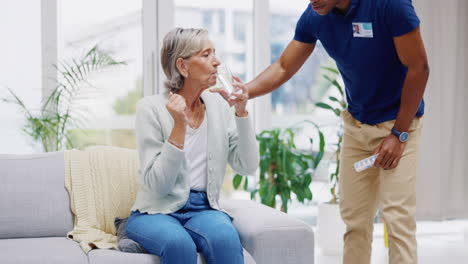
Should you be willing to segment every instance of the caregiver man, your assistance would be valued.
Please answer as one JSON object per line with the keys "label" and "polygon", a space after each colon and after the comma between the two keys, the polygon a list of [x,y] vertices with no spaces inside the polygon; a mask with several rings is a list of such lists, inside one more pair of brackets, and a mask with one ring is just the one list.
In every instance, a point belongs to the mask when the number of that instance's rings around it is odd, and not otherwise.
{"label": "caregiver man", "polygon": [[[340,207],[341,215],[347,227],[344,237],[344,249],[343,264],[370,264],[373,226],[373,219],[379,206],[389,233],[389,262],[393,264],[406,264],[417,263],[417,253],[415,212],[416,206],[416,170],[418,151],[418,142],[420,137],[424,107],[423,95],[429,74],[428,62],[419,27],[420,22],[410,0],[312,0],[297,23],[294,38],[283,52],[279,59],[247,85],[250,99],[275,90],[294,75],[313,52],[317,39],[336,62],[345,84],[348,109],[341,114],[344,124],[344,136],[341,155],[340,182]],[[357,173],[353,167],[353,163],[377,153],[379,154],[373,168]]]}

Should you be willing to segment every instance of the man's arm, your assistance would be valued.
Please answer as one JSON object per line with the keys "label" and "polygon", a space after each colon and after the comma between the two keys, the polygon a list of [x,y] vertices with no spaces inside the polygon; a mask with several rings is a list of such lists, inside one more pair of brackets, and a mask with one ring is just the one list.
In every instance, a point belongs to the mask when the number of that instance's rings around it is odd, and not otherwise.
{"label": "man's arm", "polygon": [[246,84],[249,92],[249,99],[269,93],[276,89],[291,78],[300,68],[313,51],[315,47],[315,43],[305,43],[294,40],[292,40],[282,54],[280,58],[250,82]]}
{"label": "man's arm", "polygon": [[[395,46],[400,60],[408,69],[407,75],[403,86],[400,107],[394,127],[397,131],[408,131],[415,116],[418,108],[422,100],[424,92],[429,75],[429,68],[426,54],[419,27],[418,26],[415,30],[399,37],[394,37]],[[374,164],[377,167],[381,167],[385,169],[392,169],[396,167],[404,150],[405,143],[401,143],[397,137],[390,133],[373,153],[380,153]]]}
{"label": "man's arm", "polygon": [[402,92],[400,109],[395,123],[394,128],[399,131],[408,131],[408,130],[422,100],[429,74],[429,66],[419,26],[414,31],[399,37],[395,37],[394,40],[395,46],[400,60],[408,69]]}

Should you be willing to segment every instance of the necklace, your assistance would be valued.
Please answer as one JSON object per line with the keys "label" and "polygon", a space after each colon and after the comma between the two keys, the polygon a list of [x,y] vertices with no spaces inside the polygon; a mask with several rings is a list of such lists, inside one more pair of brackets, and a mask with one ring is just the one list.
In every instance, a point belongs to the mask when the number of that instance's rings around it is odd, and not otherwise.
{"label": "necklace", "polygon": [[193,118],[191,121],[189,117],[188,125],[193,129],[197,129],[200,125],[201,121],[203,120],[205,109],[205,105],[203,104],[202,103],[200,108],[194,111],[189,111],[193,113]]}

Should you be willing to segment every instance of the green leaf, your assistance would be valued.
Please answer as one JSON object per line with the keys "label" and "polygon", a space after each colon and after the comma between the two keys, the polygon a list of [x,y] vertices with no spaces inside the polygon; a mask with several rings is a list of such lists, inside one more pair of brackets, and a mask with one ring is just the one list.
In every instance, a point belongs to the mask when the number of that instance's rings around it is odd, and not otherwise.
{"label": "green leaf", "polygon": [[330,176],[330,182],[332,182],[333,181],[337,174],[335,173],[331,173]]}
{"label": "green leaf", "polygon": [[275,199],[277,192],[278,187],[275,185],[270,188],[269,187],[268,193],[266,197],[267,205],[271,207],[275,207]]}
{"label": "green leaf", "polygon": [[321,102],[314,104],[318,107],[325,109],[333,110],[335,109],[331,106],[325,103]]}
{"label": "green leaf", "polygon": [[312,200],[312,192],[311,192],[309,187],[307,185],[304,189],[304,195],[305,199]]}
{"label": "green leaf", "polygon": [[235,189],[238,189],[242,180],[243,176],[242,176],[238,174],[236,174],[233,179],[233,185]]}
{"label": "green leaf", "polygon": [[265,181],[260,185],[259,194],[262,199],[264,199],[267,195],[269,187],[269,183],[266,181]]}
{"label": "green leaf", "polygon": [[337,74],[339,74],[339,71],[337,69],[330,67],[322,66],[321,68],[330,72]]}
{"label": "green leaf", "polygon": [[258,189],[255,190],[251,192],[250,193],[250,199],[253,200],[255,199],[255,196],[258,191]]}
{"label": "green leaf", "polygon": [[341,110],[337,108],[333,109],[333,110],[335,114],[335,116],[336,114],[339,118],[341,114]]}
{"label": "green leaf", "polygon": [[246,175],[244,178],[244,186],[243,188],[246,192],[248,189],[248,178]]}
{"label": "green leaf", "polygon": [[320,152],[324,152],[325,146],[325,140],[323,132],[322,133],[319,129],[318,131],[319,135],[319,150]]}
{"label": "green leaf", "polygon": [[287,213],[288,209],[288,204],[289,198],[287,197],[282,193],[281,195],[282,207],[284,207],[284,212]]}
{"label": "green leaf", "polygon": [[341,96],[344,96],[344,94],[343,90],[341,86],[337,81],[336,79],[332,79],[332,78],[324,74],[322,74],[323,77],[330,82],[333,86],[337,88]]}
{"label": "green leaf", "polygon": [[[266,150],[265,144],[260,144],[263,142],[259,142],[259,153],[262,158],[265,154]],[[258,137],[257,138],[258,140]]]}
{"label": "green leaf", "polygon": [[302,203],[304,202],[304,195],[302,189],[298,188],[296,188],[296,190],[294,192],[296,195],[299,201]]}

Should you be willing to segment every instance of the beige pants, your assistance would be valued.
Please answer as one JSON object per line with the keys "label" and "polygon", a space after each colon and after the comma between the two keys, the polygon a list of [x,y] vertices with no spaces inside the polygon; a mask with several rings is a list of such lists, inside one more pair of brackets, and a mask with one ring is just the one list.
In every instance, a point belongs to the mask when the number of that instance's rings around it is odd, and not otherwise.
{"label": "beige pants", "polygon": [[373,227],[373,219],[379,206],[388,229],[389,247],[389,263],[394,264],[410,264],[417,263],[417,245],[415,236],[416,228],[415,216],[416,202],[416,171],[418,151],[418,144],[422,123],[422,118],[415,118],[409,130],[410,137],[398,165],[395,169],[387,170],[373,167],[359,173],[352,167],[355,162],[370,156],[384,138],[388,136],[394,124],[394,120],[372,125],[363,124],[352,117],[348,111],[343,111],[342,116],[344,123],[344,132],[341,156],[340,173],[340,207],[341,215],[347,227],[344,237],[344,249],[343,264],[370,264]]}

